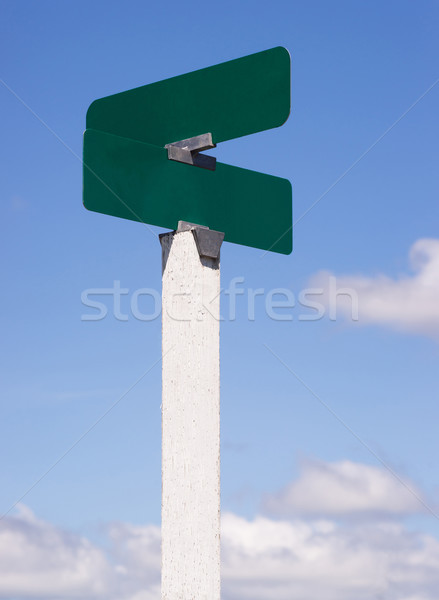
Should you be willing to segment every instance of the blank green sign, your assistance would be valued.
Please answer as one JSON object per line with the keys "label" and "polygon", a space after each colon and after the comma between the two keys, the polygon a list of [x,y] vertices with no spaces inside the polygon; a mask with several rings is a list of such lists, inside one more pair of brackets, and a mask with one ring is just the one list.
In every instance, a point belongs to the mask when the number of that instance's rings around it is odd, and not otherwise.
{"label": "blank green sign", "polygon": [[290,58],[287,50],[279,47],[269,50],[93,101],[87,113],[87,129],[84,135],[84,206],[91,210],[172,229],[176,228],[179,220],[185,220],[225,232],[225,240],[258,248],[289,254],[292,248],[292,197],[291,186],[288,180],[220,163],[212,171],[167,159],[166,144],[210,132],[215,143],[279,126],[288,118],[290,104]]}

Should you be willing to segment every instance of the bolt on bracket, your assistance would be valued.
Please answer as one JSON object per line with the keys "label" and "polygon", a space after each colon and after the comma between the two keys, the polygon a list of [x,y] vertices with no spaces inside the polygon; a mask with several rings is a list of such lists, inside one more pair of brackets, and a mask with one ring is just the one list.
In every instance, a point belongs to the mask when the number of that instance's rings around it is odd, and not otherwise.
{"label": "bolt on bracket", "polygon": [[211,156],[204,155],[199,153],[205,150],[216,147],[216,145],[212,141],[212,133],[206,133],[197,136],[165,145],[165,147],[168,151],[168,159],[188,164],[210,170],[215,170],[216,166],[216,158]]}

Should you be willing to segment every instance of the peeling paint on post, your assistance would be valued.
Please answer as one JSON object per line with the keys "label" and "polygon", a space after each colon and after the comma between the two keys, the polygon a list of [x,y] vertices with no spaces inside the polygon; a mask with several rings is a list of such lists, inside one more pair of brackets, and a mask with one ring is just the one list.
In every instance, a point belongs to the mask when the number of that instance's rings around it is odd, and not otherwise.
{"label": "peeling paint on post", "polygon": [[161,235],[163,276],[162,303],[162,347],[163,351],[162,386],[162,600],[220,600],[220,401],[219,374],[220,276],[219,259],[200,257],[192,230]]}

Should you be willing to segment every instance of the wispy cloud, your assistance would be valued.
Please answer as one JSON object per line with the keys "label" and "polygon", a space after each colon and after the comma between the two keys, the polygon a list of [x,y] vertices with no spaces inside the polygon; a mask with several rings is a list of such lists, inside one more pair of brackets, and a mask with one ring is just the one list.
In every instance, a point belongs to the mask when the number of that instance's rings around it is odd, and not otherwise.
{"label": "wispy cloud", "polygon": [[[377,324],[390,327],[397,330],[425,335],[439,339],[439,239],[420,239],[411,246],[409,260],[412,272],[395,278],[382,274],[372,277],[357,275],[336,276],[337,289],[354,289],[358,296],[359,324]],[[334,274],[326,271],[322,271],[313,276],[309,283],[310,287],[329,289],[330,279]],[[339,310],[349,316],[352,309],[349,301],[341,295],[339,299]]]}
{"label": "wispy cloud", "polygon": [[30,202],[22,196],[20,195],[15,195],[10,198],[9,203],[9,207],[12,212],[21,213],[27,211],[30,206]]}

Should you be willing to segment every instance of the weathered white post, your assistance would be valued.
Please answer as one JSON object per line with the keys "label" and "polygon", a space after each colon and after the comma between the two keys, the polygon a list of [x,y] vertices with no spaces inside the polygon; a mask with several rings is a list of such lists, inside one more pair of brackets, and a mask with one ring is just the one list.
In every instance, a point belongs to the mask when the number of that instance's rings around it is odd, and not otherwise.
{"label": "weathered white post", "polygon": [[180,222],[178,231],[161,235],[163,276],[162,283],[162,348],[163,352],[162,385],[162,600],[220,600],[220,391],[219,368],[220,280],[219,249],[224,235],[208,229]]}

